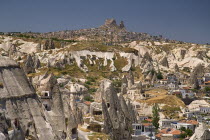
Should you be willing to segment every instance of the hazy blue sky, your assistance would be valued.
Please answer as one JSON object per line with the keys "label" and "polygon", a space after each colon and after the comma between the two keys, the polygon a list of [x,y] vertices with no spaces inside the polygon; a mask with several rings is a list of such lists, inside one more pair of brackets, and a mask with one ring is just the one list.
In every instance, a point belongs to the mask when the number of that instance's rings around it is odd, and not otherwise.
{"label": "hazy blue sky", "polygon": [[23,32],[27,31],[42,32],[77,29],[101,26],[106,18],[114,18],[118,21],[123,20],[128,30],[132,31],[149,33],[153,35],[158,35],[160,34],[171,39],[173,39],[191,42],[206,43],[210,43],[210,0],[0,0],[0,31],[4,32],[13,31],[19,31]]}

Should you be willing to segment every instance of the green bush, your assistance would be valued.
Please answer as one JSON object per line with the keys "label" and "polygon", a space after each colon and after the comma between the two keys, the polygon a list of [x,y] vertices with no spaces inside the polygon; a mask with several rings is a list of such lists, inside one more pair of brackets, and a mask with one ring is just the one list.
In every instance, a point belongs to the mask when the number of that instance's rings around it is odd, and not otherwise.
{"label": "green bush", "polygon": [[157,79],[163,79],[163,76],[161,72],[159,71],[157,74]]}
{"label": "green bush", "polygon": [[86,81],[85,84],[90,85],[92,85],[91,81]]}
{"label": "green bush", "polygon": [[190,72],[190,68],[188,67],[184,67],[183,70],[184,71],[189,73]]}
{"label": "green bush", "polygon": [[94,101],[92,97],[88,95],[89,96],[85,96],[84,99],[86,101],[94,102]]}
{"label": "green bush", "polygon": [[204,90],[206,92],[210,92],[210,87],[205,87]]}
{"label": "green bush", "polygon": [[179,129],[182,131],[183,131],[185,132],[180,134],[180,138],[186,138],[188,136],[192,136],[193,135],[193,131],[189,129],[187,129],[183,127]]}
{"label": "green bush", "polygon": [[98,90],[95,88],[90,88],[89,91],[90,94],[92,94],[96,92]]}

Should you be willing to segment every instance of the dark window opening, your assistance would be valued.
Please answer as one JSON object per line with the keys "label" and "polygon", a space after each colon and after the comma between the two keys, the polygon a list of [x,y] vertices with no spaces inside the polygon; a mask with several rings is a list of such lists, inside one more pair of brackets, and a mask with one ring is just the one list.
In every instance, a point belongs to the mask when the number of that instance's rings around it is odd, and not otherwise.
{"label": "dark window opening", "polygon": [[108,109],[110,106],[110,104],[108,102],[107,105]]}
{"label": "dark window opening", "polygon": [[77,134],[77,129],[75,128],[72,129],[72,134],[75,135],[73,134]]}
{"label": "dark window opening", "polygon": [[102,111],[93,111],[93,115],[102,115]]}
{"label": "dark window opening", "polygon": [[48,97],[49,96],[48,93],[45,93],[45,96]]}
{"label": "dark window opening", "polygon": [[43,104],[46,110],[49,111],[51,110],[50,106],[47,104]]}
{"label": "dark window opening", "polygon": [[142,132],[144,132],[144,126],[142,126]]}

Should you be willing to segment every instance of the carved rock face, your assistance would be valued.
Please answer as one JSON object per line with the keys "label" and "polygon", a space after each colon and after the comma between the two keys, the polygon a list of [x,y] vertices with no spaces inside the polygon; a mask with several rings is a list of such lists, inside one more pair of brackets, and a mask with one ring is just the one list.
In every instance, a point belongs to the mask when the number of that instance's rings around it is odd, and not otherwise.
{"label": "carved rock face", "polygon": [[184,59],[186,52],[186,50],[180,50],[180,54],[182,59]]}
{"label": "carved rock face", "polygon": [[110,27],[114,26],[112,27],[117,26],[116,21],[115,19],[107,19],[105,22],[106,27],[107,26]]}
{"label": "carved rock face", "polygon": [[121,21],[119,26],[121,29],[125,28],[124,22],[122,21]]}
{"label": "carved rock face", "polygon": [[164,57],[160,62],[161,65],[166,67],[169,68],[169,66],[167,58],[168,57]]}
{"label": "carved rock face", "polygon": [[177,64],[175,64],[174,68],[175,72],[179,72],[179,68]]}
{"label": "carved rock face", "polygon": [[49,39],[51,40],[46,40],[43,46],[43,48],[44,50],[55,49],[55,46],[53,40]]}
{"label": "carved rock face", "polygon": [[34,62],[31,55],[28,55],[26,60],[24,64],[24,70],[26,74],[33,73],[35,72],[34,66]]}
{"label": "carved rock face", "polygon": [[[104,118],[104,132],[110,135],[112,139],[131,139],[131,134],[132,132],[130,131],[132,126],[132,122],[134,122],[134,120],[132,118],[133,113],[133,109],[129,107],[128,106],[122,94],[119,97],[113,88],[111,81],[108,80],[102,81],[100,88],[103,88],[98,90],[101,92],[103,92],[103,94],[101,94],[102,102],[102,110]],[[106,105],[109,104],[108,106]]]}
{"label": "carved rock face", "polygon": [[3,88],[0,89],[1,94],[0,95],[0,110],[1,110],[3,106],[5,111],[7,115],[7,116],[11,121],[11,129],[19,131],[20,130],[23,132],[14,133],[14,138],[20,139],[20,140],[24,139],[25,135],[25,134],[29,135],[34,138],[37,139],[43,140],[47,138],[54,140],[56,139],[56,136],[55,136],[51,126],[48,124],[45,118],[44,111],[40,102],[34,90],[29,83],[24,73],[16,63],[8,58],[0,57],[0,64],[1,76],[0,81],[2,81]]}

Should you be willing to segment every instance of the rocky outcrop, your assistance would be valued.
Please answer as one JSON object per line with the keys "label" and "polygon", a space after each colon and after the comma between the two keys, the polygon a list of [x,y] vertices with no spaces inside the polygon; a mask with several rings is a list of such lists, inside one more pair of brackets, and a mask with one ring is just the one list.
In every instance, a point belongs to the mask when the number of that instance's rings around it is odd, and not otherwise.
{"label": "rocky outcrop", "polygon": [[17,51],[15,43],[14,45],[13,43],[9,49],[9,57],[13,57],[16,53]]}
{"label": "rocky outcrop", "polygon": [[169,68],[169,66],[168,62],[167,57],[164,57],[160,62],[161,65],[165,67]]}
{"label": "rocky outcrop", "polygon": [[122,20],[119,25],[120,28],[123,29],[125,28],[124,22]]}
{"label": "rocky outcrop", "polygon": [[41,51],[42,47],[41,43],[40,42],[37,46],[36,51],[39,52]]}
{"label": "rocky outcrop", "polygon": [[106,19],[106,20],[104,25],[108,27],[117,27],[117,24],[115,19]]}
{"label": "rocky outcrop", "polygon": [[196,78],[203,76],[204,72],[204,67],[200,64],[196,66],[193,70],[190,75],[189,82],[190,86],[191,84],[193,88],[198,89],[199,87],[198,79]]}
{"label": "rocky outcrop", "polygon": [[[45,140],[46,138],[52,140],[66,139],[77,138],[77,127],[78,123],[82,123],[82,114],[76,105],[75,100],[71,100],[70,94],[62,94],[60,91],[59,86],[56,79],[53,74],[45,73],[40,79],[40,84],[35,86],[38,86],[38,92],[42,93],[39,99],[34,89],[27,80],[26,76],[17,64],[13,61],[7,58],[0,57],[0,81],[1,85],[0,90],[0,110],[4,110],[7,119],[5,120],[10,120],[9,123],[0,117],[0,124],[1,122],[5,125],[0,128],[0,133],[1,137],[14,137],[14,140],[21,140],[26,138],[24,137],[29,137],[33,139]],[[12,130],[13,131],[9,131],[8,128]]]}
{"label": "rocky outcrop", "polygon": [[209,130],[204,123],[200,123],[198,127],[195,129],[195,133],[191,136],[190,140],[206,140],[210,139],[210,131]]}
{"label": "rocky outcrop", "polygon": [[9,127],[11,127],[11,120],[7,119],[5,116],[5,112],[2,110],[0,110],[0,138],[1,140],[5,140],[9,139],[9,136],[7,132],[9,131],[9,129],[8,131]]}
{"label": "rocky outcrop", "polygon": [[177,64],[175,64],[174,68],[175,72],[179,72],[179,68]]}
{"label": "rocky outcrop", "polygon": [[[171,41],[160,36],[152,36],[146,33],[142,33],[132,32],[126,31],[124,23],[122,21],[118,26],[115,19],[107,19],[105,22],[105,24],[97,28],[86,29],[76,30],[69,30],[56,32],[52,32],[40,34],[35,34],[34,32],[33,36],[41,37],[46,38],[54,38],[78,40],[96,40],[100,41],[102,40],[108,42],[112,42],[112,41],[116,42],[123,41],[145,40],[158,41]],[[97,37],[95,36],[97,33]]]}
{"label": "rocky outcrop", "polygon": [[[112,139],[120,140],[124,140],[131,139],[131,133],[132,124],[134,121],[131,116],[132,115],[131,110],[129,110],[125,100],[122,94],[118,97],[118,96],[111,82],[112,81],[106,80],[104,81],[103,82],[102,80],[100,92],[101,91],[104,93],[101,93],[102,106],[102,110],[104,118],[104,132],[110,135]],[[106,105],[109,104],[109,106]],[[106,83],[105,85],[103,84]]]}
{"label": "rocky outcrop", "polygon": [[36,57],[34,59],[34,68],[37,69],[41,67],[41,63],[39,59]]}
{"label": "rocky outcrop", "polygon": [[50,40],[45,40],[43,47],[43,50],[55,49],[55,46],[53,40],[49,39]]}
{"label": "rocky outcrop", "polygon": [[24,63],[24,67],[23,68],[26,74],[33,73],[35,72],[34,63],[32,56],[29,54],[27,57],[27,58]]}
{"label": "rocky outcrop", "polygon": [[44,113],[45,112],[34,90],[30,85],[26,77],[23,72],[17,64],[13,61],[7,58],[1,57],[0,58],[0,82],[2,85],[0,89],[1,94],[0,97],[0,109],[4,109],[5,111],[6,117],[11,120],[11,124],[15,124],[11,126],[13,137],[19,136],[21,132],[23,137],[28,136],[35,139],[44,140],[47,138],[54,140],[58,138],[57,137],[54,133],[54,131],[45,116]]}
{"label": "rocky outcrop", "polygon": [[181,48],[180,53],[181,59],[184,59],[187,51],[182,49]]}
{"label": "rocky outcrop", "polygon": [[33,73],[35,72],[35,69],[37,69],[41,67],[41,63],[37,56],[33,55],[33,56],[29,54],[27,57],[27,59],[25,60],[23,68],[26,74]]}
{"label": "rocky outcrop", "polygon": [[131,86],[134,85],[134,78],[133,73],[130,69],[128,76],[127,75],[128,87],[129,88],[133,87]]}
{"label": "rocky outcrop", "polygon": [[202,60],[207,56],[206,53],[206,51],[198,51],[196,55],[196,57]]}

